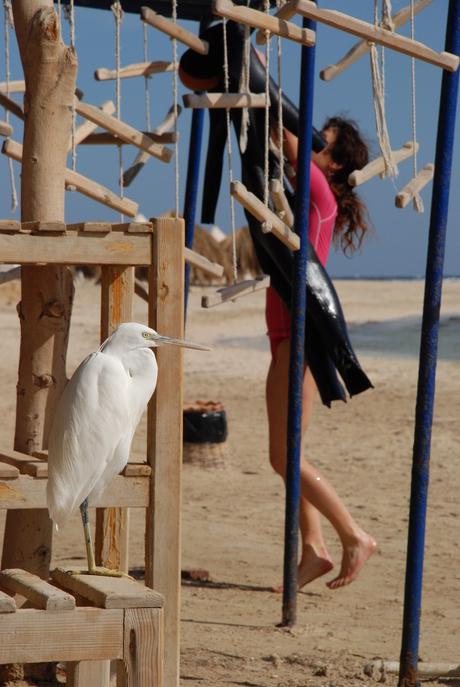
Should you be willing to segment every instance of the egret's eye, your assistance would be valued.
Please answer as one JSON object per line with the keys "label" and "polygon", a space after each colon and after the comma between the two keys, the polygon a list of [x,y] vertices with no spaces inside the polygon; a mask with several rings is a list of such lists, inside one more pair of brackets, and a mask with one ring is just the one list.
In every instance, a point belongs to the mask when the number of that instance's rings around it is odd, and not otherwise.
{"label": "egret's eye", "polygon": [[146,339],[150,338],[150,336],[148,332],[143,332],[142,336],[144,336],[142,337]]}

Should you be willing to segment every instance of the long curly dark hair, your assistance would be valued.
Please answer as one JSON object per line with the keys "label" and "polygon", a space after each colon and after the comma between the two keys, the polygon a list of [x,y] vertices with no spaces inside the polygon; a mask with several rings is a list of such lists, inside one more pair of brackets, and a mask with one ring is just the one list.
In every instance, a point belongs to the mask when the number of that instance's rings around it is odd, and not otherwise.
{"label": "long curly dark hair", "polygon": [[360,249],[363,240],[368,232],[373,231],[367,208],[348,181],[350,173],[367,165],[369,160],[368,148],[361,135],[355,121],[338,116],[327,118],[321,130],[333,129],[338,134],[331,150],[332,161],[342,165],[341,169],[334,173],[329,181],[331,189],[336,199],[338,207],[338,213],[334,229],[333,241],[335,246],[341,246],[345,254],[351,256],[356,249]]}

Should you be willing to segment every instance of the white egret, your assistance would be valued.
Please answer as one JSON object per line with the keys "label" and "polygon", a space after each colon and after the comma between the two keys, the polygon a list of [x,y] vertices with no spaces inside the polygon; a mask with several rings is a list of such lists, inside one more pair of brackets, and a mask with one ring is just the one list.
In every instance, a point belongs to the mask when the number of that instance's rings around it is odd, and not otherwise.
{"label": "white egret", "polygon": [[88,517],[88,505],[96,502],[112,478],[126,466],[133,436],[142,414],[156,387],[158,368],[153,348],[164,345],[172,345],[210,351],[205,346],[163,336],[146,326],[136,323],[125,323],[119,325],[99,349],[88,356],[79,366],[65,388],[57,408],[49,439],[47,501],[50,516],[58,529],[62,529],[80,506],[84,524],[89,572],[95,574],[121,574],[116,572],[95,567]]}

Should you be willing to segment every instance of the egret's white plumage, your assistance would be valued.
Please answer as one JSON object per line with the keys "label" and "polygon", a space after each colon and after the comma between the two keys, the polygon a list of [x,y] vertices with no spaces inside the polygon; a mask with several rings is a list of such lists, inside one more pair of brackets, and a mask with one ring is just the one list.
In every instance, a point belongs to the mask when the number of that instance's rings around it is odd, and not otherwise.
{"label": "egret's white plumage", "polygon": [[161,336],[146,326],[135,323],[120,324],[99,350],[87,356],[78,368],[65,388],[56,412],[49,440],[47,500],[50,516],[59,529],[63,528],[73,514],[87,497],[90,504],[96,501],[112,478],[122,470],[127,463],[132,439],[143,412],[156,387],[158,367],[152,348],[167,344],[209,350],[203,346]]}

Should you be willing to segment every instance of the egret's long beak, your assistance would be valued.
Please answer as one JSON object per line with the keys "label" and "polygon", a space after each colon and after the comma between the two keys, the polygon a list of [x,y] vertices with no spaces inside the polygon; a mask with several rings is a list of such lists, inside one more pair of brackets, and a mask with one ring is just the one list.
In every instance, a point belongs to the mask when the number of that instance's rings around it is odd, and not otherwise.
{"label": "egret's long beak", "polygon": [[154,341],[157,346],[168,345],[174,345],[182,347],[187,348],[206,351],[212,351],[212,349],[208,347],[195,343],[173,338],[167,337],[168,336],[157,335],[154,340]]}

